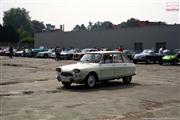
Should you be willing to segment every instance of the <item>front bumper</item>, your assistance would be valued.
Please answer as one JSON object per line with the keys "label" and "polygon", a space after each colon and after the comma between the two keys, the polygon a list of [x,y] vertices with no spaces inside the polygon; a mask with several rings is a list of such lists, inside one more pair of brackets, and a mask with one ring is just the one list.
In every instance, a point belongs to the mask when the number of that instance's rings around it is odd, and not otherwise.
{"label": "front bumper", "polygon": [[60,81],[64,82],[68,82],[81,83],[83,80],[80,74],[74,74],[71,76],[63,76],[62,74],[58,74],[57,77],[57,79],[60,83]]}

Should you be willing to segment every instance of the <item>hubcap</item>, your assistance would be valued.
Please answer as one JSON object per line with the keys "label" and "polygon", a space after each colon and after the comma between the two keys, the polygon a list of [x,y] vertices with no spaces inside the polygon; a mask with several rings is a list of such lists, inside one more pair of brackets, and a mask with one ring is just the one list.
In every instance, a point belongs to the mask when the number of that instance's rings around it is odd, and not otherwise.
{"label": "hubcap", "polygon": [[95,84],[95,77],[93,76],[89,76],[88,81],[88,83],[89,87],[93,87]]}

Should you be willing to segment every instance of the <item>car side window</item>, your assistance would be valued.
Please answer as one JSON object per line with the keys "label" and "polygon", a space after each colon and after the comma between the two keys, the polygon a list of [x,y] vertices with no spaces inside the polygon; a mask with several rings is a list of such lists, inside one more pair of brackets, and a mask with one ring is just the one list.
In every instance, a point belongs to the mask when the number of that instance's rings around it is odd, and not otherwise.
{"label": "car side window", "polygon": [[105,54],[103,58],[104,64],[108,64],[113,62],[112,55],[113,54]]}
{"label": "car side window", "polygon": [[123,63],[124,62],[122,58],[121,54],[114,54],[113,57],[113,63]]}

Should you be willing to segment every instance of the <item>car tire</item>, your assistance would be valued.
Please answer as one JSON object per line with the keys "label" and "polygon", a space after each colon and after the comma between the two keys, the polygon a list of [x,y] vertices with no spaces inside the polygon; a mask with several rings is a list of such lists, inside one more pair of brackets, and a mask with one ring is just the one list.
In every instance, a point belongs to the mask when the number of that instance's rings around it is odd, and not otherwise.
{"label": "car tire", "polygon": [[137,64],[137,60],[133,60],[133,63],[136,64]]}
{"label": "car tire", "polygon": [[127,76],[122,78],[124,84],[130,84],[132,79],[132,76]]}
{"label": "car tire", "polygon": [[71,82],[62,82],[62,83],[65,88],[69,88],[71,86]]}
{"label": "car tire", "polygon": [[95,74],[89,74],[86,79],[85,82],[86,87],[91,88],[93,88],[96,84],[97,78]]}
{"label": "car tire", "polygon": [[159,61],[159,64],[162,65],[165,63],[163,61]]}
{"label": "car tire", "polygon": [[45,53],[43,57],[45,58],[48,58],[48,55],[46,54]]}
{"label": "car tire", "polygon": [[146,60],[146,64],[149,64],[151,61],[149,58]]}
{"label": "car tire", "polygon": [[176,59],[175,61],[174,59],[171,63],[172,65],[176,65],[177,63]]}

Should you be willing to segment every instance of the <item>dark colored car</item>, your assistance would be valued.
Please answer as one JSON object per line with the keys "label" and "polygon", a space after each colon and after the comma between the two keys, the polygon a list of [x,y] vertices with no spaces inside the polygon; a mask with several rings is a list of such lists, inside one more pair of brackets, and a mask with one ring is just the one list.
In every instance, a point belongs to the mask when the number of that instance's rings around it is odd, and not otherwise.
{"label": "dark colored car", "polygon": [[133,58],[135,54],[135,52],[131,50],[123,50],[123,53],[125,53],[127,57],[131,60],[133,60]]}
{"label": "dark colored car", "polygon": [[162,55],[159,54],[154,52],[153,50],[149,49],[144,49],[146,50],[142,50],[144,51],[138,54],[135,54],[133,58],[133,62],[135,63],[142,62],[149,63],[153,62],[154,63],[158,62],[162,59]]}

